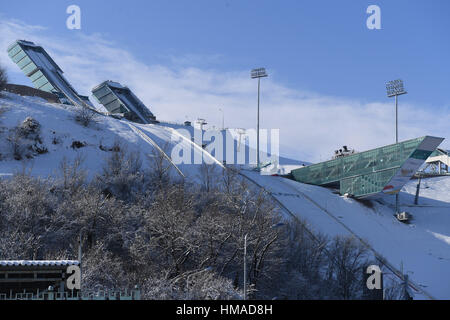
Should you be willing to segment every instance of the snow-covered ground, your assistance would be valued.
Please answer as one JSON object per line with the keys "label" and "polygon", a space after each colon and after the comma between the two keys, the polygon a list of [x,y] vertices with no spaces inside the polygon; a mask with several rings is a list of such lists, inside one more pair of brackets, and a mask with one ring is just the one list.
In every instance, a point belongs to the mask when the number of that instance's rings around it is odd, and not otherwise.
{"label": "snow-covered ground", "polygon": [[248,170],[245,174],[272,193],[286,208],[299,217],[307,221],[311,229],[332,236],[354,234],[363,239],[377,252],[383,256],[391,264],[404,271],[415,282],[435,298],[442,299],[450,299],[450,177],[433,178],[424,180],[421,187],[421,195],[418,207],[413,205],[417,181],[412,179],[400,194],[400,208],[413,214],[413,221],[409,224],[400,223],[393,215],[393,208],[389,203],[392,199],[387,198],[384,202],[374,202],[374,207],[370,208],[353,199],[342,197],[325,188],[300,183],[279,177],[261,176]]}
{"label": "snow-covered ground", "polygon": [[[72,161],[78,156],[83,157],[83,166],[87,171],[90,178],[101,171],[109,152],[100,149],[111,148],[117,141],[126,146],[128,151],[139,151],[146,166],[145,157],[160,153],[155,149],[155,144],[161,148],[170,156],[173,147],[178,144],[190,147],[193,154],[207,158],[221,168],[220,164],[208,153],[201,148],[184,139],[180,138],[180,142],[172,141],[171,136],[176,134],[172,127],[157,125],[141,125],[101,115],[98,116],[94,124],[84,127],[74,120],[74,107],[60,104],[51,104],[40,98],[34,97],[24,97],[9,93],[4,93],[5,97],[0,99],[0,107],[6,110],[0,117],[0,160],[0,176],[6,176],[24,170],[30,171],[32,175],[45,177],[57,174],[62,160]],[[10,129],[24,121],[29,115],[41,124],[41,134],[43,145],[48,148],[48,153],[36,156],[32,158],[19,161],[13,159],[7,139]],[[186,176],[196,179],[200,165],[177,165],[181,172]],[[79,149],[70,147],[75,140],[87,145]],[[179,175],[174,165],[173,175]]]}
{"label": "snow-covered ground", "polygon": [[[261,175],[253,171],[243,171],[246,175],[265,188],[294,214],[307,222],[311,229],[324,233],[331,237],[338,235],[356,235],[365,241],[391,264],[407,273],[414,282],[418,284],[435,298],[450,299],[450,176],[422,180],[419,205],[413,205],[417,181],[412,179],[404,188],[400,196],[401,208],[413,214],[413,219],[410,225],[401,223],[393,217],[393,198],[386,198],[382,201],[375,201],[372,209],[355,200],[342,197],[325,188],[303,184],[280,177]],[[176,125],[141,125],[100,115],[95,124],[87,128],[74,121],[74,108],[66,105],[51,104],[40,98],[23,97],[7,93],[0,100],[0,108],[6,108],[6,112],[0,115],[0,178],[22,170],[24,166],[35,176],[45,177],[56,174],[63,157],[71,161],[81,154],[84,159],[84,167],[91,177],[100,172],[109,152],[101,150],[100,146],[111,148],[116,141],[121,141],[131,151],[138,151],[143,155],[154,154],[155,148],[163,149],[170,157],[173,148],[183,146],[191,149],[193,155],[202,156],[221,169],[221,165],[199,146],[188,139],[179,137],[177,142]],[[49,152],[27,160],[17,161],[7,152],[10,148],[6,139],[11,128],[19,124],[29,115],[40,123],[43,141]],[[173,174],[179,174],[178,169],[184,175],[195,179],[201,165],[177,164]],[[75,140],[85,143],[84,147],[77,149],[70,147]],[[300,162],[289,163],[282,159],[286,165],[299,166]]]}

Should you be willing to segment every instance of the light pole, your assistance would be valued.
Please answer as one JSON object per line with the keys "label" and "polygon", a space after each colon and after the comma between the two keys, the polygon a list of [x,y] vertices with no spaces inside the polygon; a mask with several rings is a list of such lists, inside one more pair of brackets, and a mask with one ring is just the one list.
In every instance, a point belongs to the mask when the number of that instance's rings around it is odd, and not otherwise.
{"label": "light pole", "polygon": [[259,124],[260,96],[260,79],[263,77],[267,77],[268,75],[266,72],[265,68],[259,68],[251,70],[251,78],[253,79],[257,78],[258,80],[258,93],[257,114],[257,168],[259,168],[260,163],[259,158],[260,160],[259,145]]}
{"label": "light pole", "polygon": [[[395,97],[395,102],[396,124],[396,144],[398,144],[398,96],[401,95],[408,93],[405,91],[403,82],[400,78],[396,80],[390,81],[386,83],[387,96],[390,97]],[[397,192],[396,196],[395,205],[396,214],[400,213],[399,212],[399,195]]]}
{"label": "light pole", "polygon": [[224,127],[224,112],[222,108],[219,108],[219,111],[222,112],[222,130],[226,129]]}
{"label": "light pole", "polygon": [[82,276],[82,238],[83,232],[86,229],[82,228],[79,233],[78,254],[78,259],[80,271],[80,290],[81,292]]}
{"label": "light pole", "polygon": [[397,80],[390,81],[386,83],[387,95],[389,97],[395,97],[396,118],[396,143],[398,143],[398,95],[402,95],[407,93],[404,88],[404,85],[402,80],[399,79]]}
{"label": "light pole", "polygon": [[206,120],[204,119],[202,119],[200,118],[196,120],[196,123],[200,126],[200,130],[203,134],[203,126],[207,124]]}
{"label": "light pole", "polygon": [[245,234],[244,239],[244,300],[247,300],[247,280],[246,263],[247,245],[247,238],[248,234]]}

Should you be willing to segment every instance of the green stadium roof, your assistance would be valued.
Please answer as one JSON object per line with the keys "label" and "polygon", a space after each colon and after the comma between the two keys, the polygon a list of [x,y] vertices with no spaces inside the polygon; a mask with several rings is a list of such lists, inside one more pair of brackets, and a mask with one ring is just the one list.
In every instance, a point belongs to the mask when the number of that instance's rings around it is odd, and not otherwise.
{"label": "green stadium roof", "polygon": [[361,198],[383,193],[393,194],[398,193],[401,189],[411,178],[425,161],[436,149],[444,139],[437,137],[427,136],[410,140],[395,144],[386,146],[363,152],[358,153],[324,162],[293,170],[291,173],[295,180],[304,183],[322,186],[339,188],[341,194],[349,194],[356,197]]}

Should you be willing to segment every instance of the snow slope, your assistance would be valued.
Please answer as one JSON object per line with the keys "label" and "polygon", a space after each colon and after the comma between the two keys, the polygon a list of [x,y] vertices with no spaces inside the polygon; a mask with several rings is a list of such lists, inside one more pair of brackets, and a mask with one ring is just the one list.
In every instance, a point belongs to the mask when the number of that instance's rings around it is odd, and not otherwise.
{"label": "snow slope", "polygon": [[[0,115],[0,154],[2,154],[2,161],[0,161],[0,176],[5,176],[22,171],[25,167],[32,175],[44,177],[56,174],[63,157],[72,162],[79,154],[84,159],[83,166],[87,171],[90,178],[101,172],[105,159],[108,155],[108,151],[101,151],[100,146],[111,148],[116,141],[126,145],[129,151],[139,151],[144,161],[147,154],[152,156],[155,152],[155,147],[159,145],[157,152],[168,143],[166,153],[170,156],[171,149],[176,145],[177,141],[171,142],[171,136],[174,130],[169,127],[157,125],[138,125],[125,120],[120,120],[110,117],[99,115],[94,124],[86,128],[82,126],[74,120],[74,107],[68,105],[47,103],[44,99],[33,97],[25,97],[5,92],[5,97],[0,99],[0,108],[6,108],[6,112]],[[29,115],[41,124],[41,134],[44,145],[48,148],[49,152],[45,154],[36,156],[32,159],[17,161],[13,159],[7,140],[9,130],[23,121]],[[186,176],[196,179],[201,165],[180,165],[175,167],[172,174],[178,175],[178,169]],[[220,164],[201,148],[187,141],[179,142],[192,149],[192,153],[200,157],[207,158],[221,168]],[[85,147],[75,149],[70,146],[75,141],[86,143]]]}
{"label": "snow slope", "polygon": [[432,296],[439,299],[450,299],[450,201],[449,197],[450,177],[428,179],[421,187],[427,184],[428,188],[422,190],[420,203],[427,204],[422,206],[412,206],[417,181],[411,180],[400,195],[400,204],[402,209],[412,213],[414,220],[409,224],[404,224],[396,220],[393,209],[389,203],[381,202],[374,202],[374,208],[368,208],[356,200],[340,196],[325,188],[303,184],[291,180],[270,176],[262,176],[249,171],[244,173],[267,190],[295,215],[306,220],[312,230],[324,233],[332,237],[339,235],[355,235],[365,240],[373,249],[384,257],[392,265],[404,270],[414,282],[418,284]]}

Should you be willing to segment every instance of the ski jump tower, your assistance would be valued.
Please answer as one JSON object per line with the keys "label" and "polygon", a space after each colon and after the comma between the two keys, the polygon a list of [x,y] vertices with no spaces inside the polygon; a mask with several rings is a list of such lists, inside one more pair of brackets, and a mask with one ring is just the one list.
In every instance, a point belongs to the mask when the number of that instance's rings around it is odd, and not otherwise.
{"label": "ski jump tower", "polygon": [[37,45],[32,42],[23,40],[18,40],[8,47],[8,55],[19,67],[33,83],[36,89],[52,93],[57,95],[62,103],[86,107],[94,109],[94,107],[87,96],[80,95],[72,86],[64,76],[62,70],[42,47]]}
{"label": "ski jump tower", "polygon": [[103,105],[107,109],[110,114],[121,115],[131,121],[147,124],[152,123],[157,123],[156,119],[152,112],[147,107],[129,88],[117,82],[108,80],[100,84],[92,89],[92,93],[99,103]]}

